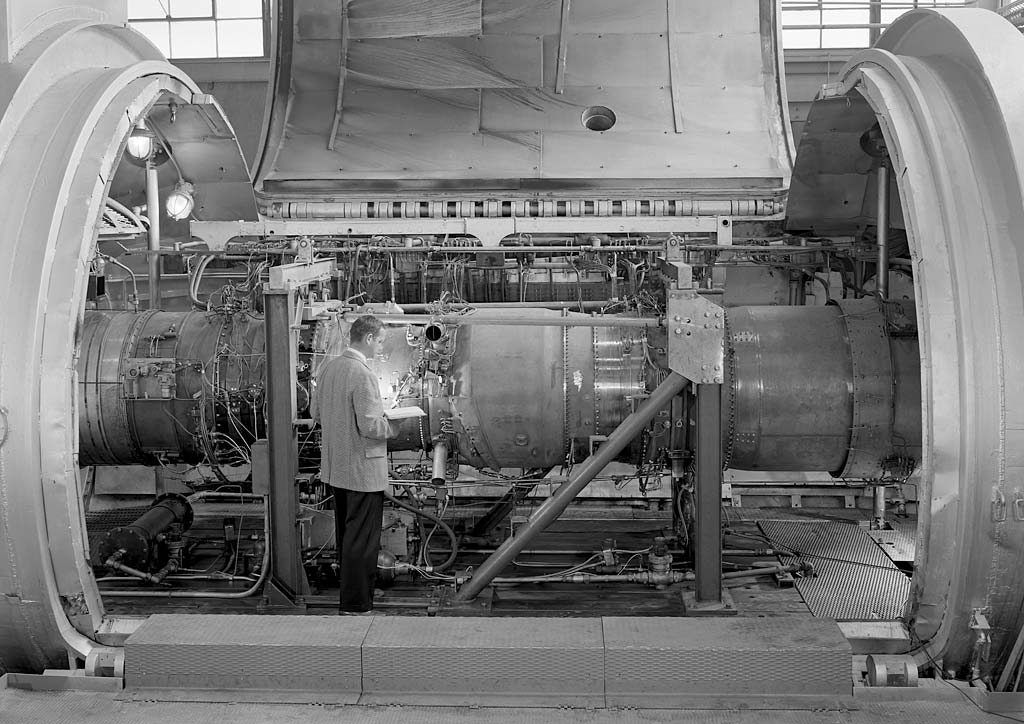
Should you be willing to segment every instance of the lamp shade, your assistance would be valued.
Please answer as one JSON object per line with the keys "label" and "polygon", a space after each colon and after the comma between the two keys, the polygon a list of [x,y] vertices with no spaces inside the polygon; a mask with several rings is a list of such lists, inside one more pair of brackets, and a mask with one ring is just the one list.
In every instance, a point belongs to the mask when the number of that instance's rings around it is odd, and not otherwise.
{"label": "lamp shade", "polygon": [[193,185],[185,181],[181,181],[176,184],[174,188],[168,196],[165,203],[165,208],[168,216],[173,219],[180,220],[188,217],[194,208]]}

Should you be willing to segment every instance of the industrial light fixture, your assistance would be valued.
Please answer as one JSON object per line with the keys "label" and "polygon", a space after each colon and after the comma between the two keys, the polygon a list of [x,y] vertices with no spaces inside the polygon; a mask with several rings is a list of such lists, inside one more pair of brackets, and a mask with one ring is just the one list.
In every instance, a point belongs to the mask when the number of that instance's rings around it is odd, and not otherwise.
{"label": "industrial light fixture", "polygon": [[182,220],[190,215],[194,207],[194,186],[190,183],[182,180],[175,184],[174,188],[167,197],[165,204],[165,208],[168,216],[175,220]]}
{"label": "industrial light fixture", "polygon": [[169,157],[167,150],[157,137],[155,133],[146,126],[145,119],[140,119],[129,136],[126,148],[126,158],[136,166],[144,167],[148,165],[158,166],[166,162]]}

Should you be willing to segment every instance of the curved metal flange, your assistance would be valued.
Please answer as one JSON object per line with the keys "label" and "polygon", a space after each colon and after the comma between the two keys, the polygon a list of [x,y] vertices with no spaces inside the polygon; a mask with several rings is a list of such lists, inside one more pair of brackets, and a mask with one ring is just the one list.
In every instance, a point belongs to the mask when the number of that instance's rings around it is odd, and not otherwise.
{"label": "curved metal flange", "polygon": [[8,232],[0,242],[0,402],[9,412],[10,428],[0,452],[0,578],[4,583],[0,604],[0,670],[35,670],[67,663],[67,654],[94,661],[115,654],[92,639],[103,618],[103,608],[88,560],[77,455],[77,335],[84,307],[86,282],[100,218],[114,172],[134,123],[161,99],[192,104],[199,88],[163,58],[145,38],[125,27],[74,22],[51,28],[26,45],[13,62],[0,69],[0,183],[4,189],[0,209]]}
{"label": "curved metal flange", "polygon": [[840,300],[836,303],[842,311],[849,345],[852,368],[852,414],[849,450],[843,469],[834,474],[842,478],[878,478],[881,474],[881,460],[878,452],[890,449],[893,433],[894,413],[893,365],[888,343],[885,319],[875,298],[867,298],[856,300]]}
{"label": "curved metal flange", "polygon": [[[1021,624],[1024,574],[1018,562],[1024,546],[1024,525],[993,521],[989,505],[994,493],[1006,497],[1024,474],[1024,381],[1017,372],[1024,361],[1024,272],[1018,251],[1024,244],[1024,151],[1024,99],[1017,70],[1024,65],[1024,40],[1015,28],[995,14],[981,9],[909,12],[892,25],[875,47],[854,57],[842,73],[842,81],[817,102],[799,152],[790,204],[791,225],[835,233],[863,220],[863,212],[842,210],[868,192],[858,137],[878,121],[893,163],[914,266],[921,353],[923,446],[916,572],[905,615],[922,658],[943,655],[945,669],[968,669],[977,635],[969,628],[972,608],[991,610],[993,654],[1001,655]],[[982,664],[982,674],[990,673],[995,658]]]}

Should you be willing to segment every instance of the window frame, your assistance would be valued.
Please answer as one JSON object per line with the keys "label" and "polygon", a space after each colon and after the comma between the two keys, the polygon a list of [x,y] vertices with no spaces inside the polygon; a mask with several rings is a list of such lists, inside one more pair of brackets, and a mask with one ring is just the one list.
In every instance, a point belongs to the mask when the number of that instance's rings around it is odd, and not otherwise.
{"label": "window frame", "polygon": [[[269,60],[272,50],[272,14],[276,0],[260,0],[262,17],[226,18],[219,18],[217,14],[219,0],[211,0],[211,14],[204,16],[189,16],[175,17],[170,14],[170,0],[161,0],[161,6],[166,2],[168,15],[162,18],[133,18],[129,15],[127,25],[140,33],[139,26],[162,24],[167,24],[169,29],[175,23],[210,21],[215,22],[215,32],[214,39],[216,56],[194,56],[182,57],[173,55],[174,48],[170,32],[168,34],[168,61],[204,62],[252,60]],[[216,32],[216,23],[233,20],[261,20],[263,53],[259,55],[219,55],[219,36]]]}

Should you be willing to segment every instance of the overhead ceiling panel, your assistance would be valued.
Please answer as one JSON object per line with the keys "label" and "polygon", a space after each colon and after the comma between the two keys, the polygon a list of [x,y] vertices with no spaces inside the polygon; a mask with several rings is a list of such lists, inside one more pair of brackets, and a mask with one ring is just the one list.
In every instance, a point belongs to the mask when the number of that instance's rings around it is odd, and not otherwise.
{"label": "overhead ceiling panel", "polygon": [[[444,182],[437,189],[470,191],[503,178],[511,194],[527,194],[532,186],[571,192],[599,185],[618,195],[697,195],[713,187],[718,197],[749,198],[782,195],[788,187],[792,156],[780,70],[777,10],[769,0],[456,0],[297,0],[283,12],[271,122],[256,185],[265,200],[338,195],[428,187],[432,179]],[[616,113],[616,125],[605,131],[589,131],[581,121],[585,109],[603,105]]]}

